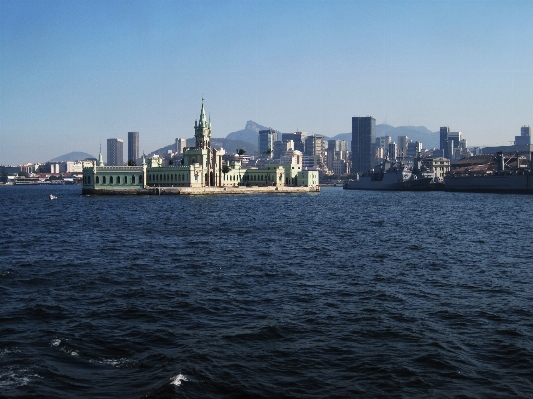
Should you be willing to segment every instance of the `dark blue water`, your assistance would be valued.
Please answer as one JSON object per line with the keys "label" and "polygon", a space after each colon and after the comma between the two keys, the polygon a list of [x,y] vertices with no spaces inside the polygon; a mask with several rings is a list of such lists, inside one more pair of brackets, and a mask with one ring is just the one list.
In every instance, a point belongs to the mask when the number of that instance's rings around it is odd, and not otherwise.
{"label": "dark blue water", "polygon": [[[365,192],[326,188],[319,194],[220,196],[83,197],[79,187],[0,187],[0,395],[8,398],[37,397],[86,398],[223,398],[430,397],[496,398],[533,397],[533,196],[450,193]],[[48,201],[50,192],[59,199]]]}

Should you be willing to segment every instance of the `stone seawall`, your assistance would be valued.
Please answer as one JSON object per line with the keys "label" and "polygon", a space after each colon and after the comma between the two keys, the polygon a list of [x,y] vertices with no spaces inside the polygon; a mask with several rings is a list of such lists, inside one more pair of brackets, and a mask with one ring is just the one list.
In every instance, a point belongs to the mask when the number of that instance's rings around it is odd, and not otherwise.
{"label": "stone seawall", "polygon": [[96,189],[82,188],[82,195],[206,195],[229,194],[269,194],[292,193],[320,192],[320,186],[310,187],[262,187],[254,186],[250,187],[241,186],[237,187],[202,187],[198,188],[186,187],[165,187],[135,188],[98,188]]}

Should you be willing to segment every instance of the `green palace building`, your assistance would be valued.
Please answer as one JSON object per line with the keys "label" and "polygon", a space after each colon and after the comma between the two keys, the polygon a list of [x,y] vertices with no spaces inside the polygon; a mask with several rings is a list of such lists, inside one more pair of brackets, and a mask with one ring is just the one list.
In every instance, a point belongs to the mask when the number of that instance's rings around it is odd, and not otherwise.
{"label": "green palace building", "polygon": [[247,168],[242,166],[238,156],[224,164],[222,157],[225,153],[224,149],[211,148],[211,121],[207,120],[204,106],[202,101],[200,117],[195,123],[195,147],[185,148],[183,154],[183,163],[180,165],[162,166],[162,160],[158,155],[147,160],[143,154],[141,166],[104,166],[103,159],[101,152],[97,164],[83,169],[83,194],[142,194],[155,188],[165,188],[166,193],[172,193],[171,188],[191,188],[200,191],[212,188],[223,188],[247,186],[286,188],[293,187],[309,188],[309,191],[319,191],[318,186],[319,182],[318,171],[302,170],[302,154],[298,151],[293,151],[288,154],[292,162],[284,164],[269,164],[262,168]]}

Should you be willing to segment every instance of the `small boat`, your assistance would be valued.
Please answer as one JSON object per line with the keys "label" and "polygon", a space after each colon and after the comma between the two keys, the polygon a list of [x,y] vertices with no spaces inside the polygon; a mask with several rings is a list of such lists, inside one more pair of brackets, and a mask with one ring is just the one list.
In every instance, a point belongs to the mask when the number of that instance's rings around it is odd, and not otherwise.
{"label": "small boat", "polygon": [[50,201],[51,200],[57,199],[57,196],[55,196],[52,194],[50,194],[49,197]]}

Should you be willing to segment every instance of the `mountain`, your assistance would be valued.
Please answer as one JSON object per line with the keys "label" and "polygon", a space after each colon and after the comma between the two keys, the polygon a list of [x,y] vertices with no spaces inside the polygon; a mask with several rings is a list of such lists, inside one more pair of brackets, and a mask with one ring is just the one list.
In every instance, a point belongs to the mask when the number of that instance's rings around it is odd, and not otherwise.
{"label": "mountain", "polygon": [[[422,143],[423,147],[427,149],[434,148],[439,148],[440,143],[439,132],[432,132],[424,126],[405,126],[395,127],[384,124],[378,124],[376,127],[376,137],[387,136],[385,135],[391,136],[393,142],[398,142],[398,136],[406,136],[414,141],[418,141]],[[342,133],[330,138],[337,140],[345,140],[351,143],[352,133]]]}
{"label": "mountain", "polygon": [[95,158],[94,156],[84,152],[72,152],[55,158],[50,160],[49,162],[75,161],[82,160],[90,158]]}
{"label": "mountain", "polygon": [[242,141],[247,142],[256,146],[257,148],[258,140],[258,134],[260,130],[269,129],[267,127],[260,125],[250,120],[246,124],[245,128],[242,130],[230,133],[226,137],[225,139]]}

